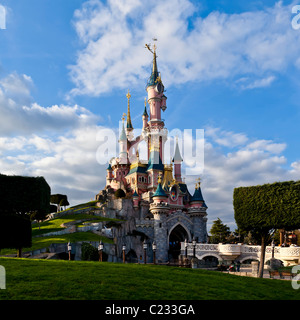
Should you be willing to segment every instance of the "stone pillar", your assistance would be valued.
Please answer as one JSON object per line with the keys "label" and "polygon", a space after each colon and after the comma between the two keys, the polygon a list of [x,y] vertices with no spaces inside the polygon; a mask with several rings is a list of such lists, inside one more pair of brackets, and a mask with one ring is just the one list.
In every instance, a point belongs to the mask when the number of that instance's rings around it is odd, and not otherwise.
{"label": "stone pillar", "polygon": [[166,263],[168,260],[168,243],[167,239],[168,239],[167,233],[166,222],[166,215],[164,214],[154,214],[154,239],[156,243],[157,247],[156,254],[156,259],[157,263]]}
{"label": "stone pillar", "polygon": [[251,264],[252,269],[251,273],[252,271],[252,276],[255,277],[259,276],[258,275],[259,267],[259,262],[257,261],[252,261]]}

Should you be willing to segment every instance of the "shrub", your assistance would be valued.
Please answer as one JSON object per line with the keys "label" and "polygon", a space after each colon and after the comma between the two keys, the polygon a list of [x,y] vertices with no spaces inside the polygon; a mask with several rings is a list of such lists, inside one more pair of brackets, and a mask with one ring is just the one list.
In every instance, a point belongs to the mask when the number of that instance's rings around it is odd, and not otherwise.
{"label": "shrub", "polygon": [[99,254],[97,248],[93,247],[91,244],[84,242],[81,247],[81,260],[86,261],[95,261],[99,260]]}
{"label": "shrub", "polygon": [[117,191],[116,189],[115,196],[117,198],[123,198],[127,195],[125,193],[122,189],[118,189]]}

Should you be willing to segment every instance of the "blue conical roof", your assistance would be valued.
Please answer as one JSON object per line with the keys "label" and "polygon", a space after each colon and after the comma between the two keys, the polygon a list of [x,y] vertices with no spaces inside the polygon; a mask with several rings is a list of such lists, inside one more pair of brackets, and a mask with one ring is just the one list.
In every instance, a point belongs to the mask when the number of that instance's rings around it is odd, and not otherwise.
{"label": "blue conical roof", "polygon": [[147,170],[153,169],[162,171],[164,170],[164,166],[161,159],[160,155],[158,151],[152,150],[150,154],[149,160],[147,168]]}
{"label": "blue conical roof", "polygon": [[121,135],[120,133],[119,141],[126,141],[127,140],[126,131],[125,133],[124,122],[122,125]]}
{"label": "blue conical roof", "polygon": [[163,189],[161,185],[161,183],[159,183],[155,193],[151,196],[154,197],[168,197],[168,196]]}
{"label": "blue conical roof", "polygon": [[204,201],[202,194],[200,186],[199,188],[197,188],[196,187],[195,192],[191,200],[191,202],[197,201],[201,201],[205,202]]}
{"label": "blue conical roof", "polygon": [[138,195],[136,191],[136,189],[133,195],[133,197],[138,197]]}

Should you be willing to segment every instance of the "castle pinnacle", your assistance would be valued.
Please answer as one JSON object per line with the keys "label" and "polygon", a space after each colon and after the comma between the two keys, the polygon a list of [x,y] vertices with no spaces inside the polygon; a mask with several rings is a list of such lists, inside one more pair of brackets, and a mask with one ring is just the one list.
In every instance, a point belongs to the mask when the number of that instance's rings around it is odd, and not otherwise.
{"label": "castle pinnacle", "polygon": [[131,96],[129,90],[128,91],[128,92],[126,96],[128,100],[128,104],[127,119],[127,130],[129,131],[133,130],[132,121],[131,123],[130,107],[130,100]]}

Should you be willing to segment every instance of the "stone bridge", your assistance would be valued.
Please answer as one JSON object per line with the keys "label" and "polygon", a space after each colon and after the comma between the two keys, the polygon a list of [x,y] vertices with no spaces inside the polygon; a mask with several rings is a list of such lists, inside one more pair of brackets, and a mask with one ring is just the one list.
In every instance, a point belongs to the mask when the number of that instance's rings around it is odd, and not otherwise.
{"label": "stone bridge", "polygon": [[[195,256],[200,260],[210,257],[214,257],[221,261],[227,262],[229,263],[234,260],[238,260],[242,263],[248,260],[255,260],[259,261],[261,252],[261,246],[252,245],[236,244],[207,244],[197,243],[195,250]],[[281,247],[275,246],[274,251],[274,258],[282,261],[285,266],[292,264],[297,264],[300,257],[300,247]],[[272,258],[272,249],[271,245],[266,247],[265,263]],[[192,243],[188,243],[187,252],[187,256],[193,256],[193,251],[194,249]],[[184,242],[181,242],[181,255],[185,255],[185,247]]]}

